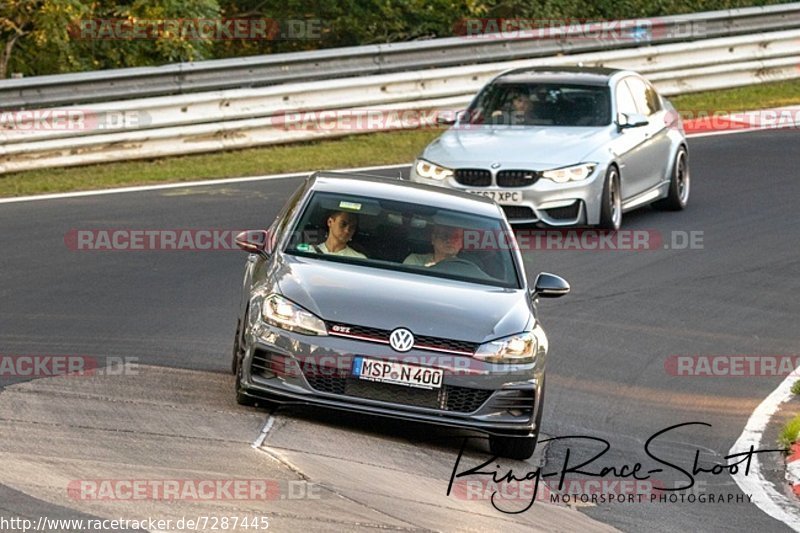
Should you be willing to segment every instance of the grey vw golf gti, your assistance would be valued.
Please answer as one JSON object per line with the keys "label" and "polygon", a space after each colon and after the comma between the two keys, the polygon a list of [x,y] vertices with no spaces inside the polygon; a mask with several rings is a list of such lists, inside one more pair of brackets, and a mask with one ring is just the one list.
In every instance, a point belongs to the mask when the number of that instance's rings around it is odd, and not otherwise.
{"label": "grey vw golf gti", "polygon": [[623,212],[650,204],[659,209],[680,210],[687,206],[689,194],[688,146],[680,117],[667,98],[662,97],[648,81],[635,72],[605,68],[543,67],[512,70],[497,76],[483,88],[452,128],[430,144],[416,160],[411,173],[412,181],[456,189],[490,197],[501,204],[511,222],[546,224],[550,226],[594,225],[613,230],[620,228]]}
{"label": "grey vw golf gti", "polygon": [[236,241],[248,253],[232,363],[238,403],[301,403],[475,430],[489,435],[490,449],[497,455],[525,459],[534,452],[541,417],[548,340],[536,317],[535,302],[538,297],[558,297],[569,292],[569,285],[556,275],[541,273],[530,288],[510,226],[499,206],[488,199],[407,182],[366,176],[317,173],[299,187],[268,230],[242,232]]}

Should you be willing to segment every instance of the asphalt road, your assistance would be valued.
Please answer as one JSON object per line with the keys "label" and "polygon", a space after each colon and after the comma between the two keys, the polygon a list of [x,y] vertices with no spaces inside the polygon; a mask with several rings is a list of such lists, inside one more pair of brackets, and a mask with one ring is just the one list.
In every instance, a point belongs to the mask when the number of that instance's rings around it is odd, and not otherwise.
{"label": "asphalt road", "polygon": [[[584,435],[608,439],[612,448],[595,465],[654,464],[644,453],[644,442],[660,429],[686,422],[705,422],[665,434],[652,449],[663,459],[690,469],[697,449],[701,465],[722,461],[753,410],[783,377],[691,377],[670,375],[664,366],[670,355],[799,354],[800,229],[795,212],[800,194],[798,132],[785,130],[701,138],[691,140],[692,199],[683,213],[662,213],[647,209],[625,215],[624,228],[650,230],[670,241],[671,231],[702,232],[702,249],[627,251],[532,251],[524,254],[529,277],[546,270],[566,277],[574,289],[566,299],[541,302],[539,312],[551,342],[544,433],[557,436]],[[71,229],[237,229],[267,227],[297,183],[296,179],[274,180],[0,205],[0,354],[81,354],[99,358],[126,357],[146,366],[130,396],[147,398],[152,366],[199,371],[223,391],[228,382],[229,354],[245,254],[235,251],[72,252],[64,243]],[[500,515],[485,501],[438,503],[433,513],[421,499],[366,498],[393,484],[400,474],[431,472],[423,495],[443,493],[457,448],[426,443],[426,430],[314,412],[278,412],[265,448],[274,447],[283,462],[312,479],[329,479],[338,498],[361,503],[379,518],[366,518],[346,505],[333,522],[317,521],[315,529],[326,530],[325,525],[426,529],[495,527],[511,515]],[[74,392],[87,384],[44,388],[21,379],[0,378],[0,417],[4,438],[0,439],[0,459],[7,464],[52,465],[59,453],[73,457],[71,475],[90,475],[91,467],[74,468],[75,460],[104,454],[99,450],[78,451],[71,436],[62,452],[44,448],[18,449],[18,439],[46,439],[48,434],[102,426],[109,417],[116,418],[115,432],[123,431],[131,420],[96,408],[100,403],[116,401],[109,391]],[[574,510],[535,508],[502,524],[554,529],[605,524],[628,531],[727,530],[783,531],[787,528],[748,503],[685,504],[657,503],[607,503],[579,508],[586,522]],[[60,496],[58,470],[67,466],[40,470],[53,478],[39,483],[35,476],[0,474],[0,513],[109,515],[117,508],[75,503]],[[269,412],[241,410],[216,393],[202,402],[205,411],[235,413],[242,421],[221,445],[212,424],[223,422],[216,416],[200,426],[218,453],[217,473],[225,472],[226,452],[239,461],[251,460],[242,450],[259,432],[250,415],[265,419]],[[140,449],[140,430],[115,445],[125,466],[146,462],[152,476],[161,448],[180,449],[190,430],[154,430],[146,425],[150,435],[164,435],[132,458],[124,454],[127,446]],[[48,411],[33,401],[49,393],[54,406],[68,397],[78,402],[41,434],[25,433],[40,426]],[[170,417],[189,416],[195,397],[183,398],[178,385],[159,407]],[[698,475],[701,492],[742,495],[729,476]],[[570,440],[571,464],[590,458],[599,448],[585,440]],[[558,466],[565,460],[566,441],[548,446],[544,464]],[[308,505],[284,516],[298,526],[316,514]],[[665,472],[659,481],[672,487],[686,478]],[[371,490],[347,485],[367,475]],[[146,413],[152,404],[132,400],[127,403]],[[477,522],[462,521],[472,512]]]}

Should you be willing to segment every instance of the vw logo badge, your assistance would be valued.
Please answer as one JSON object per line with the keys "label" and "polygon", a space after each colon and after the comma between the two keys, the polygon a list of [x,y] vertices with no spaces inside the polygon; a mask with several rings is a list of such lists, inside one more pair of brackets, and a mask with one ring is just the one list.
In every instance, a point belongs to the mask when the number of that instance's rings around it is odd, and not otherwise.
{"label": "vw logo badge", "polygon": [[412,332],[405,328],[397,328],[390,333],[389,340],[390,346],[395,350],[399,352],[408,352],[413,346],[415,341]]}
{"label": "vw logo badge", "polygon": [[500,167],[501,165],[501,163],[497,162],[495,162],[491,164],[491,168],[494,169],[496,169]]}

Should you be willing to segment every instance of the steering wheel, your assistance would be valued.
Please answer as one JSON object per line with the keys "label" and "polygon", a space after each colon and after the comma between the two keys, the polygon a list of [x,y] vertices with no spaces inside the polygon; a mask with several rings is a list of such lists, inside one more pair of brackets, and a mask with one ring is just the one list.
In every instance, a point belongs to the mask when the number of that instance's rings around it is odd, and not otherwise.
{"label": "steering wheel", "polygon": [[437,263],[429,268],[448,273],[470,277],[487,278],[488,276],[481,268],[471,261],[457,257],[449,257]]}

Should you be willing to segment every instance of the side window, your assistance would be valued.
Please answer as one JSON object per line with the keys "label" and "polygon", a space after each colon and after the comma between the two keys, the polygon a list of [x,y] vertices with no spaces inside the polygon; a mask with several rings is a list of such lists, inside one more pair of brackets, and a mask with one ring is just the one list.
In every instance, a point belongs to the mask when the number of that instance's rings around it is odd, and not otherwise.
{"label": "side window", "polygon": [[625,81],[629,87],[636,105],[639,110],[638,112],[646,116],[652,115],[660,110],[660,103],[658,95],[653,87],[640,78],[632,77],[628,77]]}
{"label": "side window", "polygon": [[277,244],[277,240],[280,235],[282,235],[289,221],[290,215],[294,210],[306,191],[306,182],[303,182],[292,195],[280,212],[271,226],[271,234],[270,236],[273,249]]}
{"label": "side window", "polygon": [[634,99],[627,85],[623,80],[617,84],[616,93],[617,113],[624,113],[629,114],[638,112]]}

